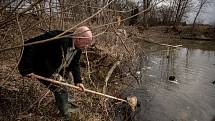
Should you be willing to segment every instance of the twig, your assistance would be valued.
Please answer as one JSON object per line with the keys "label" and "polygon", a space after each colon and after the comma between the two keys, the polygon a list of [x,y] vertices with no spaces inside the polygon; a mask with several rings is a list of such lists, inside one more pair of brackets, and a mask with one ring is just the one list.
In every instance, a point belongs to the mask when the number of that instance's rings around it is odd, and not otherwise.
{"label": "twig", "polygon": [[11,1],[10,1],[4,6],[0,9],[1,13],[6,7],[7,9],[7,6],[11,4],[17,0],[13,0]]}
{"label": "twig", "polygon": [[6,17],[7,20],[11,15],[13,15],[16,10],[17,10],[24,0],[21,0],[15,7],[11,12],[9,16]]}
{"label": "twig", "polygon": [[100,36],[105,33],[106,33],[107,29],[108,31],[108,26],[104,31],[93,36],[92,37],[94,38]]}
{"label": "twig", "polygon": [[[127,46],[126,46],[124,41],[122,40],[121,35],[120,37],[118,33],[117,33],[115,28],[114,27],[114,32],[116,35],[117,36],[121,39],[120,40],[125,48],[129,55],[131,55],[129,51]],[[127,39],[126,37],[125,39]]]}
{"label": "twig", "polygon": [[139,86],[141,85],[140,79],[135,75],[137,74],[134,74],[131,70],[131,68],[129,68],[129,73],[133,78],[134,76],[134,80],[135,78]]}
{"label": "twig", "polygon": [[8,28],[2,41],[4,41],[6,38],[10,29],[10,27],[8,27]]}
{"label": "twig", "polygon": [[91,84],[95,87],[96,87],[94,83],[91,78],[91,73],[90,69],[91,71],[90,67],[90,63],[89,62],[87,49],[85,49],[85,52],[87,53],[85,53],[87,61],[87,63],[88,69],[87,67],[88,73],[88,77],[90,81]]}
{"label": "twig", "polygon": [[41,98],[38,103],[38,108],[39,108],[42,101],[50,92],[50,90],[48,90]]}

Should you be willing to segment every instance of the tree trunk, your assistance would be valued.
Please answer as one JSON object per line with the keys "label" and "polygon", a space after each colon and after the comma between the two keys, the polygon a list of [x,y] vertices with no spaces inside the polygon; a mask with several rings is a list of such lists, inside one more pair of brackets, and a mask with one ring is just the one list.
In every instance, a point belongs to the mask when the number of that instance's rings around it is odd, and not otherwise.
{"label": "tree trunk", "polygon": [[193,22],[192,31],[194,30],[196,21],[198,16],[199,16],[199,15],[201,11],[201,10],[207,1],[208,0],[200,0],[200,5],[195,17]]}
{"label": "tree trunk", "polygon": [[179,14],[181,10],[181,8],[182,0],[179,0],[178,3],[176,13],[174,25],[175,26],[179,25],[178,24]]}
{"label": "tree trunk", "polygon": [[[148,28],[148,12],[145,12],[144,15],[144,26],[147,30]],[[148,7],[148,0],[144,0],[144,9],[145,11]]]}

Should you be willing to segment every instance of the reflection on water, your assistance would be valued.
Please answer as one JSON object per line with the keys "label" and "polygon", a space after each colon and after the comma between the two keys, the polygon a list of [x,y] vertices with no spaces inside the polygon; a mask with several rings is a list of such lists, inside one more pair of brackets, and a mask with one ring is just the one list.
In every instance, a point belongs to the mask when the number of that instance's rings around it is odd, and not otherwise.
{"label": "reflection on water", "polygon": [[[163,51],[148,55],[144,61],[144,66],[141,70],[142,77],[141,82],[141,87],[135,90],[135,94],[142,103],[141,109],[142,108],[141,112],[136,115],[136,120],[141,121],[211,121],[215,116],[215,85],[212,83],[215,79],[215,51],[205,51],[198,49],[194,49],[180,48],[173,51]],[[169,75],[174,75],[177,79],[173,81],[168,80]]]}

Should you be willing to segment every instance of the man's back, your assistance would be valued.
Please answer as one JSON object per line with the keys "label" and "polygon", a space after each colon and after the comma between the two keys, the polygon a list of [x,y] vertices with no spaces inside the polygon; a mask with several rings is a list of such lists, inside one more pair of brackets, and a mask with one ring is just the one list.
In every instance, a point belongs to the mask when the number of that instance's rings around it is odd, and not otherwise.
{"label": "man's back", "polygon": [[[48,77],[52,75],[55,72],[62,62],[63,56],[65,56],[67,51],[66,51],[69,46],[69,41],[71,41],[71,38],[64,38],[60,39],[54,40],[47,42],[38,44],[30,46],[26,46],[24,49],[23,55],[21,61],[19,65],[19,70],[22,75],[25,75],[33,72],[34,73],[39,75]],[[50,31],[29,40],[25,43],[30,43],[38,41],[40,41],[54,37],[59,34],[63,32],[61,31]]]}

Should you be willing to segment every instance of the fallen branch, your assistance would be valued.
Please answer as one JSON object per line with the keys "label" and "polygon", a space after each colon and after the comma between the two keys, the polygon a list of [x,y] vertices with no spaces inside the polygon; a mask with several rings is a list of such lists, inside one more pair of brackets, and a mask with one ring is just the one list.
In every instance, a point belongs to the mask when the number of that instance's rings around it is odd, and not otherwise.
{"label": "fallen branch", "polygon": [[105,79],[105,85],[103,87],[103,93],[105,94],[106,93],[106,89],[107,87],[108,81],[113,72],[116,67],[116,66],[120,64],[120,61],[115,62],[114,64],[109,71]]}

